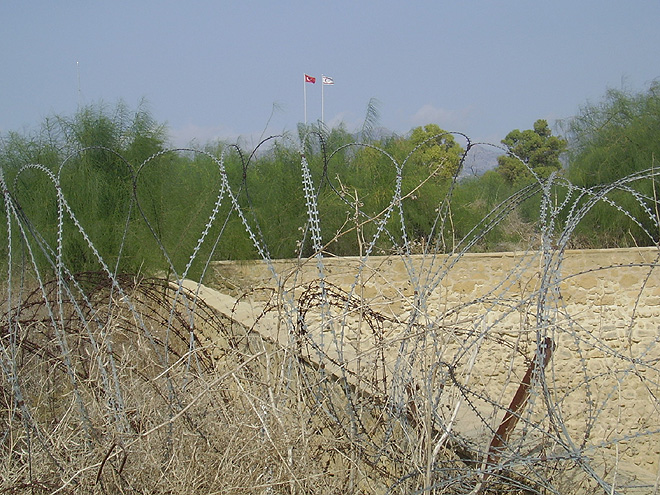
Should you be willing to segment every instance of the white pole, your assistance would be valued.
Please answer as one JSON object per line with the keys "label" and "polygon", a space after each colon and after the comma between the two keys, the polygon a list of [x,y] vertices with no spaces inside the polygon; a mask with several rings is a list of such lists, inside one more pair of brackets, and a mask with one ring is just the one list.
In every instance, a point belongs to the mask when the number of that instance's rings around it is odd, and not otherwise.
{"label": "white pole", "polygon": [[325,84],[324,82],[324,78],[323,73],[321,78],[322,96],[322,108],[321,123],[324,124],[324,88]]}
{"label": "white pole", "polygon": [[78,107],[80,107],[81,103],[81,91],[80,78],[79,63],[77,60],[76,62],[77,75],[78,91]]}
{"label": "white pole", "polygon": [[304,92],[304,122],[306,126],[307,124],[307,112],[306,93],[306,87],[307,83],[306,79],[306,75],[305,73],[303,78]]}

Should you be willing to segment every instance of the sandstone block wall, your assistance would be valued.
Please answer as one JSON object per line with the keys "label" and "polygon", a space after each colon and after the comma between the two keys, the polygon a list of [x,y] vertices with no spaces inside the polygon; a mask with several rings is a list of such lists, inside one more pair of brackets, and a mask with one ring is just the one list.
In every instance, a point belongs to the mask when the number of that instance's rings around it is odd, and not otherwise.
{"label": "sandstone block wall", "polygon": [[[544,338],[551,338],[555,350],[543,376],[535,385],[521,421],[511,440],[524,448],[541,450],[544,456],[560,455],[556,447],[545,446],[549,437],[556,438],[566,451],[587,457],[600,472],[618,471],[648,481],[656,478],[660,453],[660,280],[657,248],[606,250],[578,250],[561,253],[502,253],[468,254],[458,258],[450,256],[372,257],[365,261],[355,258],[324,258],[320,261],[215,262],[212,287],[257,305],[272,296],[295,313],[310,299],[309,287],[318,287],[320,281],[360,304],[337,304],[332,308],[305,305],[304,317],[288,323],[294,326],[304,320],[306,336],[317,342],[326,342],[328,356],[369,377],[365,381],[391,384],[389,392],[410,401],[435,400],[457,433],[484,442],[492,436]],[[401,373],[422,384],[416,397],[407,397],[403,385],[396,389]],[[452,369],[458,388],[450,394],[437,371],[443,366]],[[366,324],[365,307],[381,315],[377,334]],[[422,390],[445,390],[436,399]]]}

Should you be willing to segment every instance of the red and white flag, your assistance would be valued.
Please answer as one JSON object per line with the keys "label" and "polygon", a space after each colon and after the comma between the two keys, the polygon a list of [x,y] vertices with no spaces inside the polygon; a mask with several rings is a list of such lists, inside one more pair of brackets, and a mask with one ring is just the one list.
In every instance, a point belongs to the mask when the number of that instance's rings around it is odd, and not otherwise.
{"label": "red and white flag", "polygon": [[316,78],[306,74],[304,75],[305,81],[305,82],[310,83],[314,83],[316,82]]}
{"label": "red and white flag", "polygon": [[322,76],[322,81],[324,85],[333,85],[334,83],[334,79],[328,76]]}

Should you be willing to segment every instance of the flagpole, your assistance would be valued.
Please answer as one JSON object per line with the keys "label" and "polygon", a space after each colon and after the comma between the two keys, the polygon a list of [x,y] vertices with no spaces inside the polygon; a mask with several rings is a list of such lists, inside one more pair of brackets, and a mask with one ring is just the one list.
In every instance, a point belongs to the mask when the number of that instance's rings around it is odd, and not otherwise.
{"label": "flagpole", "polygon": [[304,92],[304,119],[305,127],[307,124],[307,112],[306,93],[307,82],[306,79],[306,75],[305,73],[303,78]]}
{"label": "flagpole", "polygon": [[80,78],[79,61],[76,61],[77,78],[78,88],[78,107],[80,110],[82,99],[81,85]]}
{"label": "flagpole", "polygon": [[324,126],[324,88],[325,84],[324,81],[324,77],[323,73],[321,77],[322,97],[322,107],[321,122]]}

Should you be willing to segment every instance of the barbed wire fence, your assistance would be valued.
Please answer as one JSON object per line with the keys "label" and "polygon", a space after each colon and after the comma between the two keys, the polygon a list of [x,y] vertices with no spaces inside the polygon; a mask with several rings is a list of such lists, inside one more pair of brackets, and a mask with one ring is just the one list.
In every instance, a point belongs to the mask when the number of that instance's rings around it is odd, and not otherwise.
{"label": "barbed wire fence", "polygon": [[[216,163],[220,186],[206,222],[184,268],[178,271],[139,201],[136,177],[164,151],[132,169],[134,189],[126,205],[127,216],[139,215],[148,226],[169,265],[169,276],[156,278],[121,273],[100,255],[60,183],[69,158],[55,172],[39,164],[26,164],[20,172],[45,176],[57,200],[52,222],[57,241],[50,246],[15,191],[0,169],[8,240],[0,352],[2,371],[1,489],[8,493],[515,493],[658,493],[660,476],[660,336],[658,251],[651,248],[624,262],[566,268],[573,232],[595,204],[605,203],[631,218],[652,240],[657,238],[657,201],[633,186],[658,179],[652,168],[598,188],[579,188],[556,174],[532,184],[500,204],[448,250],[441,238],[450,217],[453,186],[439,204],[429,241],[418,254],[406,234],[401,162],[379,149],[391,162],[396,174],[390,204],[376,216],[360,210],[360,199],[333,189],[355,215],[348,229],[363,240],[360,256],[342,261],[327,255],[318,190],[304,152],[298,164],[307,214],[299,245],[311,245],[314,255],[282,263],[272,259],[257,220],[237,199],[249,184],[231,185],[221,157],[198,150],[173,151],[205,155]],[[218,212],[228,204],[261,259],[259,277],[244,286],[207,287],[201,280],[214,274],[213,248],[197,281],[187,277],[204,244],[219,244],[227,221]],[[523,201],[540,197],[538,242],[492,269],[469,252]],[[83,239],[86,253],[99,264],[98,272],[73,273],[64,261],[63,242],[72,232]],[[645,218],[637,218],[612,198],[611,191],[624,192],[639,205]],[[386,236],[396,248],[384,257],[375,253],[378,239]],[[612,293],[611,280],[627,279],[626,294]],[[482,145],[468,141],[463,162]],[[567,191],[560,203],[552,191],[556,185]],[[392,217],[399,217],[400,231],[387,228]],[[324,136],[306,136],[319,141],[327,165]],[[363,225],[374,225],[372,238],[364,238]],[[478,281],[484,286],[476,293],[464,288]],[[117,258],[130,240],[126,229]]]}

